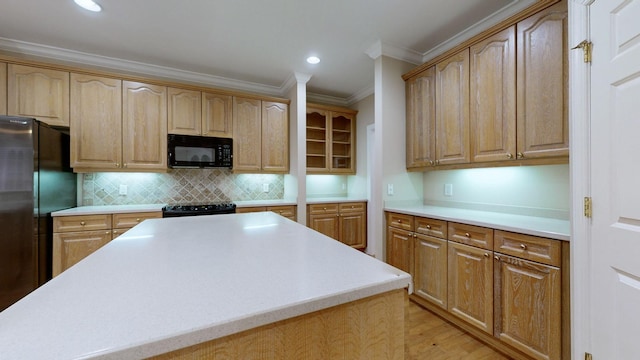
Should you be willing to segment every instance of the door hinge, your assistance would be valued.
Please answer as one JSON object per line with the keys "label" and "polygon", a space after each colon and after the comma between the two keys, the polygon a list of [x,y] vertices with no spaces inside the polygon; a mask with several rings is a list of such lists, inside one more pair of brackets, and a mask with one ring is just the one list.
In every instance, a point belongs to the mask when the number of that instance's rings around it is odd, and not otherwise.
{"label": "door hinge", "polygon": [[584,58],[584,62],[587,63],[591,63],[592,55],[592,49],[593,45],[590,41],[584,40],[576,46],[571,49],[572,50],[580,48],[583,50]]}
{"label": "door hinge", "polygon": [[592,354],[585,352],[585,354],[584,359],[587,360],[593,360]]}
{"label": "door hinge", "polygon": [[589,197],[584,197],[584,216],[590,218],[592,217],[592,199]]}

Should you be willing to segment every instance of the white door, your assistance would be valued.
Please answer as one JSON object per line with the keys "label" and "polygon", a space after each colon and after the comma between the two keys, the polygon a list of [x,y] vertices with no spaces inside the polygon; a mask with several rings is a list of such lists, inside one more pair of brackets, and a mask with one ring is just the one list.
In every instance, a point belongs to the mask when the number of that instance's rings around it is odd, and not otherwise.
{"label": "white door", "polygon": [[594,360],[615,359],[640,359],[640,20],[640,0],[596,0],[591,6],[591,39],[593,43],[593,56],[591,72],[591,191],[593,202],[593,213],[591,233],[591,267],[582,271],[591,271],[590,302],[591,351]]}

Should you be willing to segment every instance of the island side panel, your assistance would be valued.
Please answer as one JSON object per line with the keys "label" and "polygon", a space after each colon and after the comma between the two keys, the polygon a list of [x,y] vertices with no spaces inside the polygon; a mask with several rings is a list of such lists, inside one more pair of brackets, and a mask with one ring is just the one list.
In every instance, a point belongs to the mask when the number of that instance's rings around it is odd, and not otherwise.
{"label": "island side panel", "polygon": [[399,289],[341,305],[270,324],[161,355],[151,358],[156,360],[177,359],[261,359],[268,360],[295,359],[300,360],[357,359],[404,360],[404,331],[406,290]]}

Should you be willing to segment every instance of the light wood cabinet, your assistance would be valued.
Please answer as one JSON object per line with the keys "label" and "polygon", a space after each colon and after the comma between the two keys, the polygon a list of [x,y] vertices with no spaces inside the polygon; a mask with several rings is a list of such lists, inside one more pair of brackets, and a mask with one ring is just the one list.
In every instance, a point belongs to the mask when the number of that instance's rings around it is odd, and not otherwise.
{"label": "light wood cabinet", "polygon": [[414,284],[414,290],[415,294],[427,300],[444,309],[447,309],[448,303],[448,253],[447,232],[447,226],[445,221],[427,218],[415,217],[415,223],[414,242],[413,246],[414,250],[414,263],[412,276]]}
{"label": "light wood cabinet", "polygon": [[537,359],[561,359],[562,341],[562,316],[561,247],[558,241],[515,233],[496,231],[495,255],[494,259],[495,269],[495,337]]}
{"label": "light wood cabinet", "polygon": [[280,103],[248,98],[233,97],[233,128],[239,130],[234,132],[234,163],[233,170],[239,172],[287,173],[289,168],[288,123],[288,105]]}
{"label": "light wood cabinet", "polygon": [[407,110],[406,121],[407,151],[407,169],[427,167],[435,165],[435,154],[436,138],[435,125],[436,121],[435,110],[435,101],[436,97],[435,90],[435,67],[432,66],[416,77],[411,79],[406,82],[406,106]]}
{"label": "light wood cabinet", "polygon": [[317,174],[326,173],[355,174],[356,169],[355,164],[356,156],[355,152],[356,148],[355,140],[356,132],[356,111],[349,109],[316,104],[307,104],[307,124],[306,128],[307,148],[307,172]]}
{"label": "light wood cabinet", "polygon": [[516,158],[516,53],[515,26],[512,26],[470,47],[470,96],[471,160],[475,162],[502,161]]}
{"label": "light wood cabinet", "polygon": [[71,115],[70,119],[71,165],[76,172],[80,169],[87,169],[91,171],[96,171],[100,169],[109,169],[114,171],[120,168],[122,156],[122,81],[118,79],[71,73],[70,87]]}
{"label": "light wood cabinet", "polygon": [[202,112],[202,136],[221,137],[231,138],[233,136],[232,115],[233,100],[231,95],[213,93],[209,92],[202,92]]}
{"label": "light wood cabinet", "polygon": [[409,231],[392,227],[388,227],[386,237],[387,244],[386,245],[387,250],[386,261],[388,264],[408,273],[413,273],[412,266],[411,248],[413,233]]}
{"label": "light wood cabinet", "polygon": [[297,214],[296,212],[297,206],[293,205],[282,205],[280,206],[264,206],[246,207],[236,208],[236,213],[247,213],[256,212],[271,211],[289,219],[297,222]]}
{"label": "light wood cabinet", "polygon": [[167,89],[168,103],[168,134],[174,134],[191,135],[200,136],[202,133],[202,95],[200,91],[195,91],[170,87]]}
{"label": "light wood cabinet", "polygon": [[123,81],[122,144],[123,148],[122,169],[147,170],[158,170],[163,171],[167,169],[167,91],[166,87],[130,81]]}
{"label": "light wood cabinet", "polygon": [[69,101],[69,72],[14,64],[8,64],[7,115],[32,117],[48,124],[56,126],[69,127],[70,112]]}
{"label": "light wood cabinet", "polygon": [[469,49],[464,49],[458,53],[436,64],[436,165],[443,165],[465,163],[470,162],[469,129]]}
{"label": "light wood cabinet", "polygon": [[559,156],[568,156],[569,148],[568,104],[568,78],[567,7],[566,2],[561,2],[517,23],[517,132],[518,153],[520,158],[533,158]]}
{"label": "light wood cabinet", "polygon": [[313,229],[354,248],[362,250],[366,248],[367,242],[367,227],[366,202],[354,202],[348,203],[314,204],[308,205],[308,226]]}
{"label": "light wood cabinet", "polygon": [[86,257],[139,223],[147,219],[163,217],[159,210],[151,212],[125,213],[67,216],[58,216],[53,218],[53,240],[52,273],[54,277]]}
{"label": "light wood cabinet", "polygon": [[0,115],[7,115],[7,64],[0,61]]}

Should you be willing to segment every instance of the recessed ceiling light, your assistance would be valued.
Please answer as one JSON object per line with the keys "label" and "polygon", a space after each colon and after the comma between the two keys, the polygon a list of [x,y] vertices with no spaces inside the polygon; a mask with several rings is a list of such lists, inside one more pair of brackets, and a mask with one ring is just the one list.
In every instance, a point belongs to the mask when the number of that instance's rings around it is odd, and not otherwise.
{"label": "recessed ceiling light", "polygon": [[100,12],[102,9],[100,5],[91,0],[74,0],[75,3],[85,9],[94,12]]}
{"label": "recessed ceiling light", "polygon": [[311,56],[307,58],[306,61],[311,64],[318,64],[320,61],[321,60],[317,57],[315,56]]}

